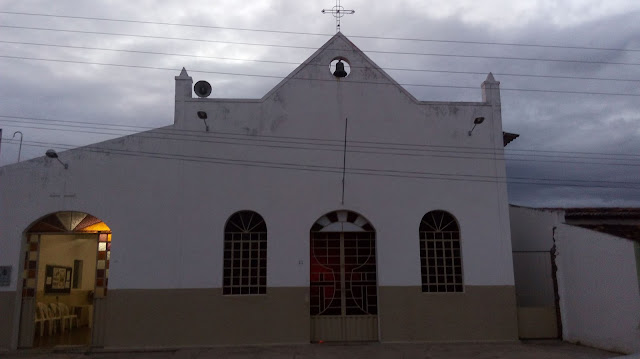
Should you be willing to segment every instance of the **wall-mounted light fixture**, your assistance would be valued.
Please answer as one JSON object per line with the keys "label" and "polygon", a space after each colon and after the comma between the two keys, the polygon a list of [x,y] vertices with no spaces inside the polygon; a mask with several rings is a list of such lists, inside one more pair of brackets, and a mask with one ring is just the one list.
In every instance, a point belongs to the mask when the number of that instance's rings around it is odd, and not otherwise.
{"label": "wall-mounted light fixture", "polygon": [[468,130],[468,135],[471,136],[473,131],[477,125],[481,124],[486,119],[483,117],[478,117],[474,119],[474,124],[471,130],[469,132]]}
{"label": "wall-mounted light fixture", "polygon": [[49,158],[55,159],[63,165],[65,169],[68,169],[68,164],[63,163],[59,158],[57,153],[55,150],[51,149],[50,149],[46,151],[46,156]]}
{"label": "wall-mounted light fixture", "polygon": [[14,137],[18,134],[20,134],[20,140],[18,156],[18,161],[16,162],[20,162],[21,153],[21,149],[23,140],[23,133],[20,131],[15,131],[12,138],[16,138]]}
{"label": "wall-mounted light fixture", "polygon": [[205,125],[206,131],[207,132],[209,132],[209,127],[206,120],[207,118],[208,117],[206,112],[204,111],[198,111],[197,114],[199,118],[203,120]]}

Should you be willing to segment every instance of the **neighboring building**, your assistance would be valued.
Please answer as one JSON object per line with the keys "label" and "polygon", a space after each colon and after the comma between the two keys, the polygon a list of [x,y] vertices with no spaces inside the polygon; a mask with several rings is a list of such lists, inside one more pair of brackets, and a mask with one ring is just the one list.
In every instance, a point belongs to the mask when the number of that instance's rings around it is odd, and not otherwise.
{"label": "neighboring building", "polygon": [[[261,99],[193,98],[193,81],[184,69],[176,79],[174,125],[60,153],[59,161],[44,157],[0,168],[0,264],[12,267],[10,285],[0,287],[0,348],[50,345],[47,319],[36,314],[37,303],[65,303],[78,318],[87,344],[109,347],[160,347],[352,341],[410,342],[423,341],[517,341],[516,305],[503,146],[516,136],[502,132],[499,84],[490,73],[483,85],[481,102],[420,102],[388,76],[340,32]],[[339,58],[350,65],[349,77],[336,77],[328,71],[329,64]]]}
{"label": "neighboring building", "polygon": [[520,336],[524,338],[538,338],[561,337],[565,340],[608,350],[629,353],[640,352],[640,208],[618,208],[537,209],[513,206],[510,211],[514,256],[514,267],[518,309]]}

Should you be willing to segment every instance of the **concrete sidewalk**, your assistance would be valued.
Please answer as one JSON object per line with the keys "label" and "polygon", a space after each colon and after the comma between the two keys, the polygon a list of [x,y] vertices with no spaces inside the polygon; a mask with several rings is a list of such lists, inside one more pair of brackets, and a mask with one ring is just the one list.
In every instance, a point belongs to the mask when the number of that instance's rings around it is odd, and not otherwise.
{"label": "concrete sidewalk", "polygon": [[618,354],[557,341],[534,341],[517,343],[474,344],[470,343],[450,344],[382,344],[378,343],[364,344],[312,344],[306,345],[239,347],[139,351],[117,351],[87,350],[79,348],[59,348],[46,351],[30,350],[0,354],[0,358],[13,359],[49,358],[58,359],[85,359],[89,358],[102,359],[205,359],[211,358],[238,359],[317,359],[341,358],[350,359],[423,358],[516,359],[542,358],[555,359],[576,359],[611,358],[621,355]]}

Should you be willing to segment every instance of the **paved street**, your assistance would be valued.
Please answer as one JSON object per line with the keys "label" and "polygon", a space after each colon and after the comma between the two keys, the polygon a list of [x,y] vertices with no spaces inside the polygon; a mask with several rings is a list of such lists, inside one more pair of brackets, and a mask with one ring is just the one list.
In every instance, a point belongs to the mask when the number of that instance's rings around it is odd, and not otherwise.
{"label": "paved street", "polygon": [[616,357],[618,354],[556,341],[536,341],[532,342],[501,344],[356,344],[323,344],[287,346],[235,347],[144,351],[125,352],[117,351],[91,351],[68,349],[60,349],[51,351],[21,351],[9,353],[1,353],[0,357],[8,359],[17,358],[23,359],[40,358],[65,359],[87,358],[104,359],[207,359],[212,358],[241,359],[285,359],[346,358],[350,359],[417,358],[432,358],[517,359],[539,358],[554,359],[583,359]]}

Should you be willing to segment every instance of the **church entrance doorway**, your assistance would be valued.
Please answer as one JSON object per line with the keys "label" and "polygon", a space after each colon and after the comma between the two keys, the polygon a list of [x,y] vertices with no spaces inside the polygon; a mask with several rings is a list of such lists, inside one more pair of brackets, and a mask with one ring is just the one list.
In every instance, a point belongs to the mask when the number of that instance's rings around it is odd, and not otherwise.
{"label": "church entrance doorway", "polygon": [[312,226],[310,233],[310,296],[311,342],[338,341],[378,341],[378,318],[376,252],[376,231],[366,219],[357,213],[345,210],[330,212],[322,217]]}
{"label": "church entrance doorway", "polygon": [[103,221],[89,214],[80,212],[65,211],[48,215],[32,224],[25,232],[24,241],[23,274],[19,340],[18,346],[22,348],[66,346],[102,346],[104,319],[106,315],[105,299],[107,290],[111,244],[111,230]]}

